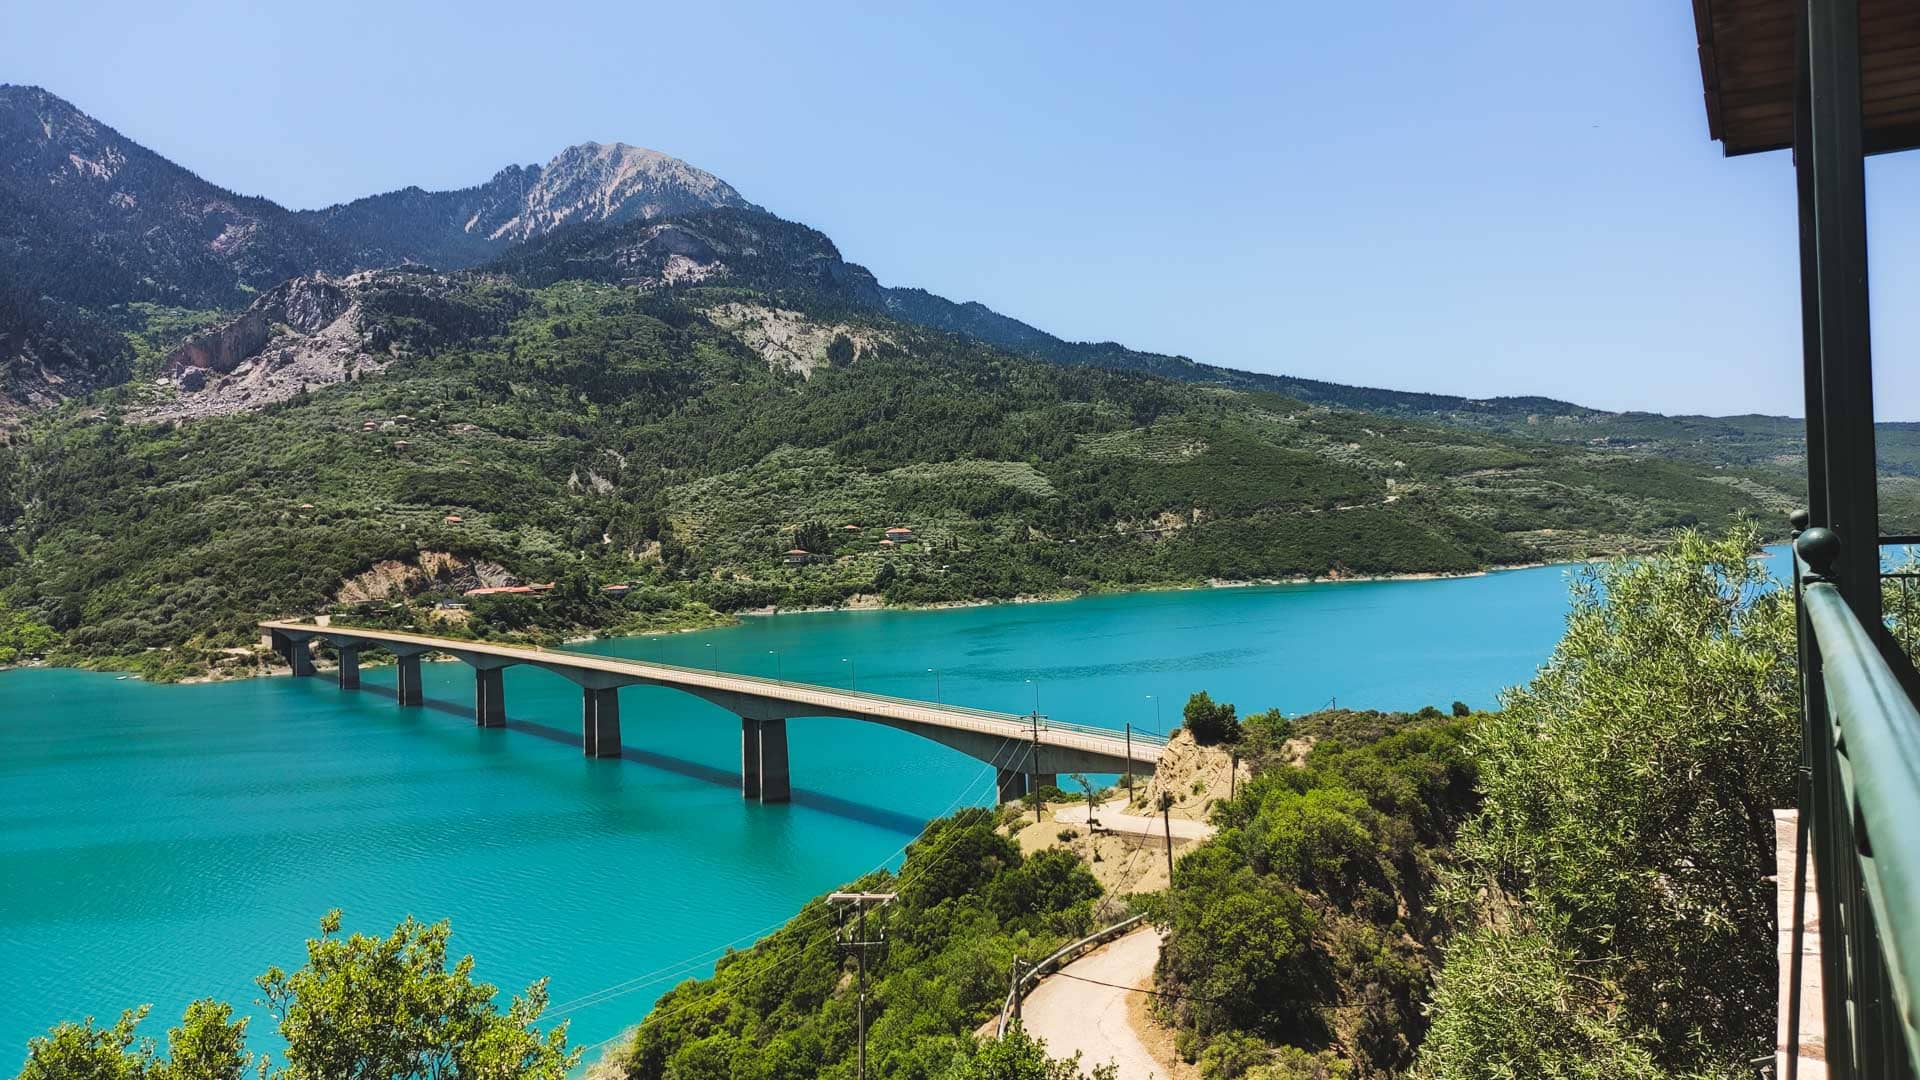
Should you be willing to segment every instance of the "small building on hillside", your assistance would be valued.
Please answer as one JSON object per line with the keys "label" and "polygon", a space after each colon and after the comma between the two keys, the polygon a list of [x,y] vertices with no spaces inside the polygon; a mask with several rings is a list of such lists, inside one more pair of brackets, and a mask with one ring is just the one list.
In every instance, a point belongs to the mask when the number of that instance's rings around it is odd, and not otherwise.
{"label": "small building on hillside", "polygon": [[443,517],[443,523],[451,525],[458,525],[463,523],[463,519],[461,515],[457,514],[448,514]]}
{"label": "small building on hillside", "polygon": [[889,538],[884,538],[878,541],[878,546],[884,549],[891,549],[896,547],[896,541]]}
{"label": "small building on hillside", "polygon": [[631,592],[633,585],[626,583],[615,583],[602,586],[599,590],[605,595],[616,598],[624,597]]}
{"label": "small building on hillside", "polygon": [[885,538],[896,543],[903,543],[912,541],[915,537],[912,529],[904,526],[896,526],[885,530]]}
{"label": "small building on hillside", "polygon": [[795,548],[785,552],[784,559],[787,565],[794,566],[805,565],[814,561],[813,553],[801,548]]}

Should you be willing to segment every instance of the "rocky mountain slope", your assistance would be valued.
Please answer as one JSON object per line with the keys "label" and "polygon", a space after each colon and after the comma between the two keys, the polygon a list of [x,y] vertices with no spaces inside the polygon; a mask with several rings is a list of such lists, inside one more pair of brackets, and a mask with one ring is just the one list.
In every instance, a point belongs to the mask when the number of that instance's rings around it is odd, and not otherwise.
{"label": "rocky mountain slope", "polygon": [[[510,166],[476,187],[441,193],[409,188],[314,211],[290,212],[264,199],[242,198],[202,180],[37,87],[0,86],[0,289],[20,297],[0,309],[0,413],[24,411],[127,377],[131,367],[113,343],[117,334],[155,336],[144,316],[123,309],[132,300],[240,311],[257,294],[299,274],[341,274],[411,262],[451,270],[497,260],[503,270],[547,281],[576,277],[648,288],[685,286],[718,279],[889,317],[1052,362],[1148,373],[1186,382],[1281,394],[1296,400],[1554,441],[1780,472],[1783,483],[1799,453],[1799,424],[1781,417],[1682,417],[1610,413],[1542,397],[1470,398],[1354,386],[1226,368],[1107,342],[1070,342],[976,303],[958,303],[919,289],[882,286],[866,268],[846,261],[824,234],[761,212],[724,181],[675,158],[624,144],[584,144],[566,149],[545,165]],[[1920,425],[1882,425],[1883,466],[1920,486]]]}
{"label": "rocky mountain slope", "polygon": [[248,289],[267,288],[313,268],[338,268],[344,254],[331,239],[308,228],[275,203],[222,189],[130,140],[44,89],[0,85],[0,282],[78,304],[111,304],[144,299],[212,307],[243,303]]}
{"label": "rocky mountain slope", "polygon": [[483,185],[451,192],[429,192],[413,187],[295,216],[346,246],[356,267],[372,267],[419,261],[439,268],[460,268],[480,263],[519,242],[539,237],[565,225],[656,218],[723,207],[752,207],[739,193],[719,178],[662,153],[621,143],[587,143],[567,148],[545,165],[508,166]]}

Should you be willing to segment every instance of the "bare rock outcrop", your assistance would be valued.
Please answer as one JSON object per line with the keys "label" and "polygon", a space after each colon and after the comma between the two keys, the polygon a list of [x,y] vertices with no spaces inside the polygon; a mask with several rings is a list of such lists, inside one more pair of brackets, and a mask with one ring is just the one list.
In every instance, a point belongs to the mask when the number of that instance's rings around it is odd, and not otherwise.
{"label": "bare rock outcrop", "polygon": [[240,317],[188,340],[165,360],[161,383],[175,393],[132,413],[132,419],[148,421],[184,420],[261,408],[305,391],[379,372],[414,349],[499,330],[517,307],[510,297],[489,307],[474,304],[462,281],[416,266],[332,276],[321,274],[293,278],[258,297]]}
{"label": "bare rock outcrop", "polygon": [[501,565],[484,560],[468,561],[448,552],[424,551],[410,561],[385,560],[344,581],[336,593],[335,600],[346,605],[413,595],[434,587],[447,587],[461,590],[480,587],[495,587],[512,583],[511,577]]}

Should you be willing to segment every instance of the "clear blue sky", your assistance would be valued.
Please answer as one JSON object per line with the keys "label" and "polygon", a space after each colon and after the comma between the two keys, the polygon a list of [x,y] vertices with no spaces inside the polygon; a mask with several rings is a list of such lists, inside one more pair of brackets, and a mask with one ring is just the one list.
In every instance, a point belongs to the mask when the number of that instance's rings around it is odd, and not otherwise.
{"label": "clear blue sky", "polygon": [[[883,280],[982,302],[1069,338],[1113,340],[1226,365],[1366,384],[1477,395],[1546,394],[1604,407],[1709,412],[1800,412],[1798,302],[1791,168],[1784,153],[1726,161],[1707,139],[1689,2],[1616,0],[1601,4],[1402,2],[1367,5],[1054,3],[447,3],[62,3],[8,3],[0,14],[0,80],[40,84],[217,183],[304,209],[408,184],[453,188],[483,181],[504,164],[543,162],[568,143],[617,140],[655,147],[719,174],[768,209],[821,228]],[[1880,415],[1919,420],[1920,154],[1871,163]]]}

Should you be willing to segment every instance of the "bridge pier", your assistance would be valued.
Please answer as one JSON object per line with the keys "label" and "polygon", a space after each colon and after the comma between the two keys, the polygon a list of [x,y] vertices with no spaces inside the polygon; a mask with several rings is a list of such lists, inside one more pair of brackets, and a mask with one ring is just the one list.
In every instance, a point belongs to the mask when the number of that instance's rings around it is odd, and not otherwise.
{"label": "bridge pier", "polygon": [[1001,768],[996,770],[997,801],[1002,804],[1019,800],[1027,794],[1027,774],[1016,770]]}
{"label": "bridge pier", "polygon": [[397,669],[396,691],[397,703],[402,706],[418,706],[423,704],[421,662],[419,653],[396,655]]}
{"label": "bridge pier", "polygon": [[338,661],[337,675],[339,688],[345,690],[356,690],[360,688],[359,651],[358,647],[336,646]]}
{"label": "bridge pier", "polygon": [[505,726],[503,682],[503,668],[476,668],[475,673],[476,680],[475,709],[476,724],[481,727],[494,728]]}
{"label": "bridge pier", "polygon": [[315,675],[309,638],[305,636],[284,635],[285,645],[283,653],[287,660],[293,676],[300,677]]}
{"label": "bridge pier", "polygon": [[1036,773],[1029,776],[1029,789],[1035,791],[1049,787],[1058,788],[1058,773]]}
{"label": "bridge pier", "polygon": [[787,736],[784,719],[761,720],[749,717],[742,717],[742,797],[766,803],[790,802],[791,792]]}
{"label": "bridge pier", "polygon": [[583,687],[583,711],[582,716],[583,752],[587,757],[604,758],[618,758],[621,752],[621,742],[617,688],[596,689]]}

